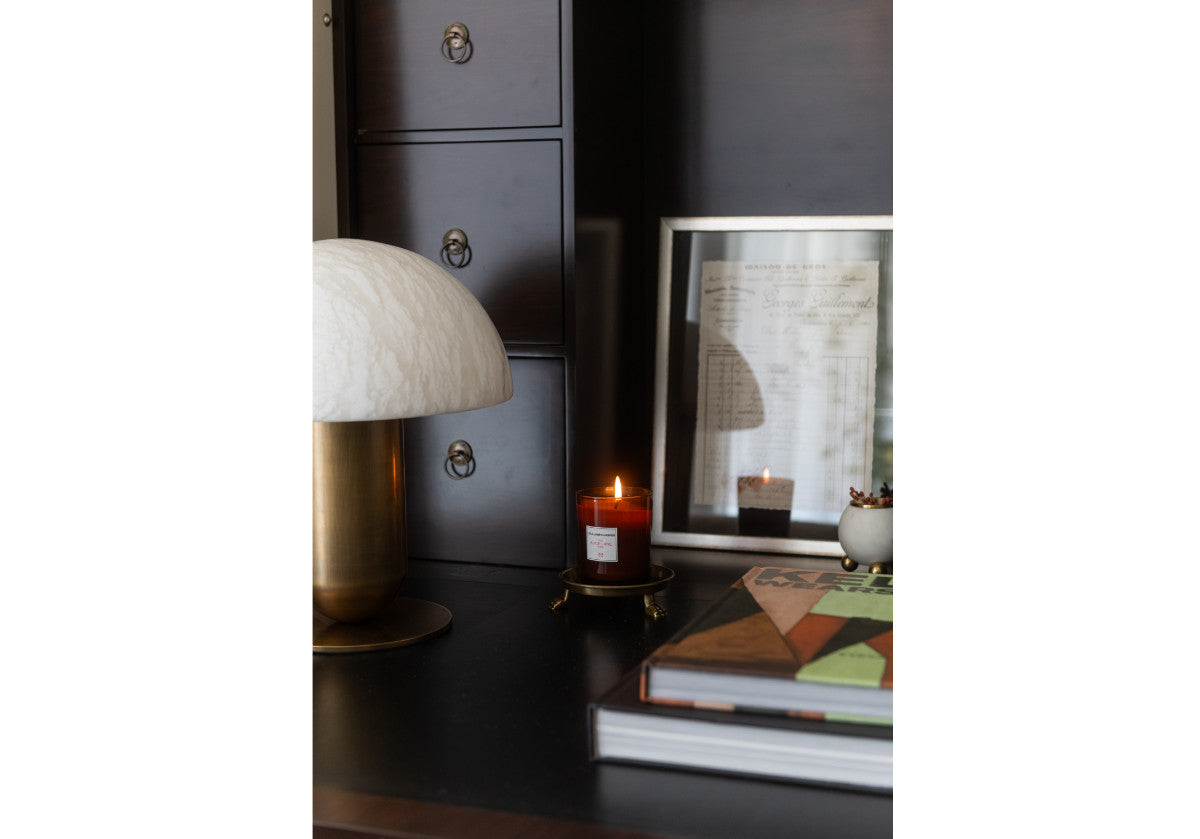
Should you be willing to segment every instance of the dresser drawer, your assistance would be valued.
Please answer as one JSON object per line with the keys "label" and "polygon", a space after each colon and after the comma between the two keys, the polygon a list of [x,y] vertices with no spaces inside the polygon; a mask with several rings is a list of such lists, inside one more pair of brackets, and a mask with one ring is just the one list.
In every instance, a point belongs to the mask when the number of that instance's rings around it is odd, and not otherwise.
{"label": "dresser drawer", "polygon": [[[564,567],[566,554],[566,508],[564,422],[564,361],[560,358],[511,358],[515,395],[507,402],[490,408],[404,421],[405,479],[409,556],[420,558],[559,568]],[[475,466],[471,476],[455,481],[444,471],[449,444],[464,439],[473,449]]]}
{"label": "dresser drawer", "polygon": [[503,340],[512,343],[559,344],[563,343],[563,256],[560,140],[506,142],[361,145],[356,150],[355,184],[356,236],[409,249],[445,266],[442,251],[444,234],[459,228],[466,234],[470,260],[460,268],[446,268],[478,298],[495,324]]}
{"label": "dresser drawer", "polygon": [[[557,0],[364,0],[353,2],[353,127],[360,131],[477,129],[559,125],[561,121],[560,90],[560,12]],[[446,59],[442,53],[446,27],[457,22],[467,26],[470,56],[461,64]],[[458,58],[462,50],[449,53]]]}

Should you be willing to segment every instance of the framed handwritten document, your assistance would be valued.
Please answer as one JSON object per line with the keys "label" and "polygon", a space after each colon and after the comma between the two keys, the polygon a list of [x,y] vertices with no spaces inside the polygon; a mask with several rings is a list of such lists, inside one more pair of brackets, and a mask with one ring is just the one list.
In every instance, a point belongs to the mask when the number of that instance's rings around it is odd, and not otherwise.
{"label": "framed handwritten document", "polygon": [[837,523],[850,498],[850,488],[875,491],[892,482],[892,217],[662,218],[661,222],[653,470],[654,507],[651,540],[656,544],[838,556]]}

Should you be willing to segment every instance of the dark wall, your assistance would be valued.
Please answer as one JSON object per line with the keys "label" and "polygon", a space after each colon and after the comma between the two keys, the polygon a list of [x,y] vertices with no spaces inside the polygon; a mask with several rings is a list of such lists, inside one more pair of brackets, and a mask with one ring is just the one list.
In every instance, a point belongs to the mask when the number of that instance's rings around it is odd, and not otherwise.
{"label": "dark wall", "polygon": [[626,484],[650,486],[653,408],[659,218],[670,216],[885,215],[892,214],[892,9],[890,0],[606,0],[576,0],[574,41],[577,363],[576,480],[580,485],[609,482],[616,472]]}

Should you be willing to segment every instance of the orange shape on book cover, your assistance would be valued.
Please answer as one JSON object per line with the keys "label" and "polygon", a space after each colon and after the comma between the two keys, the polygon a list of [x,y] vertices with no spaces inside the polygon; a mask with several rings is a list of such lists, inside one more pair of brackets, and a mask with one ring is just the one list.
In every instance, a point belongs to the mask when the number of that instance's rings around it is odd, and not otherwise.
{"label": "orange shape on book cover", "polygon": [[849,619],[836,616],[810,613],[789,629],[784,636],[796,653],[801,665],[805,664],[837,648],[829,646],[831,641],[845,626]]}
{"label": "orange shape on book cover", "polygon": [[758,613],[693,634],[674,645],[664,645],[664,653],[680,654],[693,659],[702,659],[713,663],[740,664],[749,660],[761,663],[771,663],[799,667],[795,653],[765,614]]}
{"label": "orange shape on book cover", "polygon": [[882,688],[893,689],[893,631],[890,630],[873,638],[866,642],[867,646],[879,653],[886,661],[885,669],[880,682]]}

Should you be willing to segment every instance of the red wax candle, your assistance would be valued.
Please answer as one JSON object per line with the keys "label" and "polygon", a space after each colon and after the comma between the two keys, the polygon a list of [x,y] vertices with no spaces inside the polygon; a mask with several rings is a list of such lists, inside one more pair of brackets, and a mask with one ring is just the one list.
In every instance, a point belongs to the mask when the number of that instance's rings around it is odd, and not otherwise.
{"label": "red wax candle", "polygon": [[584,581],[605,584],[633,584],[645,582],[649,579],[649,551],[652,507],[650,490],[636,487],[620,488],[619,477],[613,487],[597,487],[577,491],[577,504],[580,576]]}

